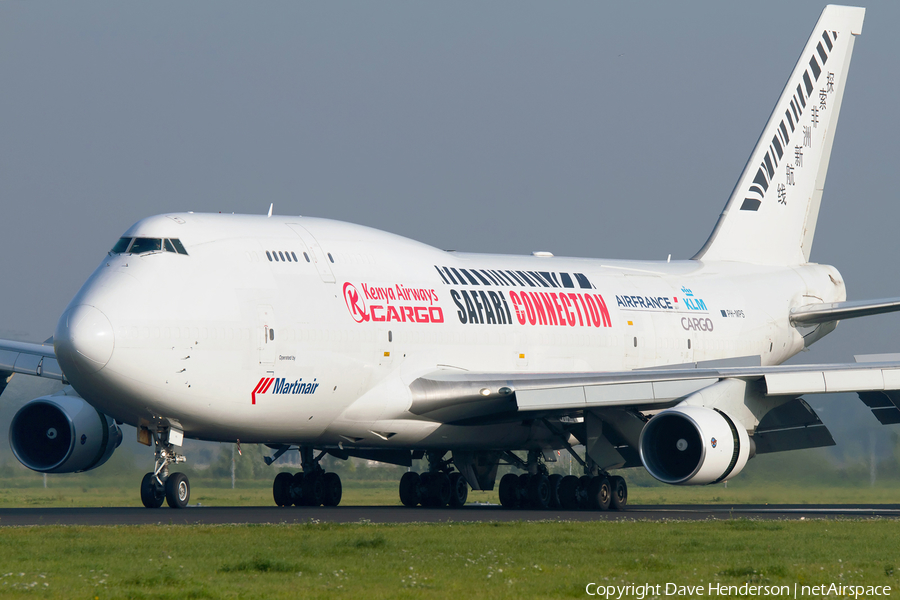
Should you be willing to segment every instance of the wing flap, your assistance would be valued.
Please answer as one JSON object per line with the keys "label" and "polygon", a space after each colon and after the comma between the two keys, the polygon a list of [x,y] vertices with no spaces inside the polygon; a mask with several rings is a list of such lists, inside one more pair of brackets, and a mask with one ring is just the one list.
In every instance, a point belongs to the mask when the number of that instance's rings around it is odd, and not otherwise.
{"label": "wing flap", "polygon": [[896,391],[876,391],[872,392],[858,392],[859,398],[871,409],[873,414],[880,423],[885,425],[900,423],[900,394]]}
{"label": "wing flap", "polygon": [[804,400],[797,398],[786,403],[767,413],[760,422],[753,437],[756,444],[756,453],[760,454],[835,445],[832,435],[815,412]]}
{"label": "wing flap", "polygon": [[900,389],[900,368],[893,366],[882,368],[875,366],[861,368],[857,365],[832,365],[824,366],[819,364],[819,369],[807,370],[780,370],[763,374],[768,396],[791,395],[796,396],[813,393],[832,393],[878,391]]}

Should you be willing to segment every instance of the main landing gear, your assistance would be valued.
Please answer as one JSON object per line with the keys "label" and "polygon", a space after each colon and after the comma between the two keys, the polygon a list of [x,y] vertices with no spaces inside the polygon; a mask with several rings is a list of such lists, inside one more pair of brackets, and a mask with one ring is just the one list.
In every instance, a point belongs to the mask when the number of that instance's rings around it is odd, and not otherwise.
{"label": "main landing gear", "polygon": [[342,495],[342,484],[338,474],[324,471],[319,462],[326,453],[324,451],[314,457],[314,450],[310,447],[300,447],[302,472],[294,474],[284,472],[280,473],[275,477],[273,485],[273,498],[277,506],[337,506],[340,502]]}
{"label": "main landing gear", "polygon": [[502,477],[499,486],[499,498],[502,506],[509,509],[516,508],[582,510],[624,510],[627,503],[627,485],[623,477],[610,475],[599,467],[587,456],[584,460],[569,446],[568,451],[583,467],[585,475],[579,477],[572,475],[563,476],[558,474],[550,475],[540,453],[536,451],[529,451],[527,463],[512,453],[506,453],[510,463],[529,472],[519,475],[510,472]]}
{"label": "main landing gear", "polygon": [[[155,446],[155,462],[154,471],[144,475],[140,488],[141,499],[144,506],[148,508],[159,508],[165,500],[170,508],[182,508],[186,507],[190,498],[190,485],[187,476],[181,472],[169,473],[168,465],[185,462],[186,458],[175,451],[175,446],[168,442],[169,431],[151,433]],[[162,441],[165,435],[166,442]]]}
{"label": "main landing gear", "polygon": [[413,507],[420,505],[426,507],[460,507],[466,504],[468,493],[468,484],[459,472],[451,472],[450,460],[443,460],[443,453],[430,452],[426,454],[429,464],[429,471],[421,474],[414,472],[408,472],[403,475],[400,481],[399,490],[400,499],[404,506]]}
{"label": "main landing gear", "polygon": [[623,477],[604,474],[577,476],[572,475],[564,476],[558,474],[548,475],[541,473],[534,474],[526,473],[520,475],[509,473],[501,478],[499,489],[500,502],[504,508],[558,509],[573,510],[605,510],[610,509],[623,510],[627,503],[627,486]]}

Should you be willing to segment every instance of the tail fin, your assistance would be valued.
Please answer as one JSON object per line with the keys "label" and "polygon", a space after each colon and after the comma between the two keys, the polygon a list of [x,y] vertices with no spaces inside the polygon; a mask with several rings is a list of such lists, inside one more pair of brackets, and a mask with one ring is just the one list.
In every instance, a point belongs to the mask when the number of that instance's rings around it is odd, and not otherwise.
{"label": "tail fin", "polygon": [[710,237],[694,259],[738,261],[762,264],[789,265],[808,262],[855,37],[861,34],[865,9],[830,5],[824,9],[748,162]]}

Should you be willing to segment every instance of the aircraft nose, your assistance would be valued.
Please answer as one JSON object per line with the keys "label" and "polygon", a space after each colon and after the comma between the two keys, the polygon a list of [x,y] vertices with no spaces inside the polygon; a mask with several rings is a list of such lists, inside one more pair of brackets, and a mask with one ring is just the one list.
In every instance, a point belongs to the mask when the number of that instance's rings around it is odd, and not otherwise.
{"label": "aircraft nose", "polygon": [[68,370],[69,364],[84,372],[91,373],[99,371],[109,362],[115,346],[114,331],[109,319],[98,309],[89,305],[82,304],[70,308],[60,317],[54,336],[54,350],[64,370]]}

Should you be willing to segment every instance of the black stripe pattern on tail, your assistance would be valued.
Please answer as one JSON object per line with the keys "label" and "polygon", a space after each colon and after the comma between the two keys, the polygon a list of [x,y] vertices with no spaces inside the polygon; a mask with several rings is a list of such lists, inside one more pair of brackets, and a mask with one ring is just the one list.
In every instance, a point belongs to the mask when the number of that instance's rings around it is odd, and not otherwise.
{"label": "black stripe pattern on tail", "polygon": [[743,201],[740,210],[758,211],[766,195],[780,161],[782,160],[791,138],[807,105],[807,100],[812,96],[815,85],[821,75],[838,34],[834,31],[822,31],[822,42],[818,43],[809,59],[807,68],[803,75],[803,82],[798,84],[776,132]]}

